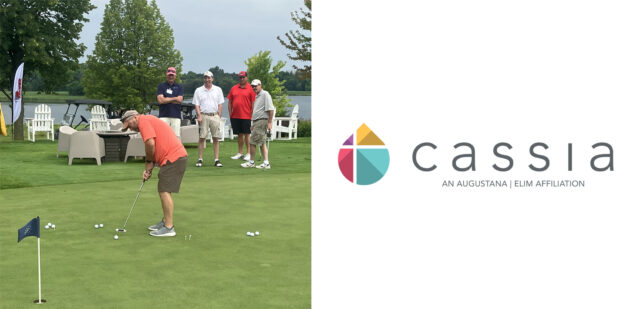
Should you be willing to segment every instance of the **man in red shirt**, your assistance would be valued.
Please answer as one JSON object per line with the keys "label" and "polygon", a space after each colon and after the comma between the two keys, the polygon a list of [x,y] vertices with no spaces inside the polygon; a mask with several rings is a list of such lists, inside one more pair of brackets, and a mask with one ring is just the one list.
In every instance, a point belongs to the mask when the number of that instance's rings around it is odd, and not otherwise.
{"label": "man in red shirt", "polygon": [[233,134],[238,134],[238,153],[230,159],[239,159],[243,157],[243,145],[246,145],[247,149],[246,153],[245,160],[249,160],[250,156],[249,145],[250,130],[251,124],[251,119],[253,111],[253,105],[256,95],[252,88],[248,85],[247,72],[241,71],[239,74],[239,83],[232,87],[228,95],[229,100],[228,105],[229,112]]}
{"label": "man in red shirt", "polygon": [[149,227],[151,236],[167,237],[176,235],[173,222],[173,213],[174,205],[171,193],[173,192],[178,193],[186,169],[187,159],[187,153],[184,147],[170,126],[166,123],[154,116],[148,115],[140,115],[136,110],[129,110],[123,114],[122,119],[123,126],[122,130],[130,129],[141,133],[145,145],[146,157],[146,162],[145,169],[143,173],[143,181],[147,181],[152,176],[152,171],[156,163],[160,168],[158,175],[158,190],[161,201],[163,212],[163,219],[158,223]]}

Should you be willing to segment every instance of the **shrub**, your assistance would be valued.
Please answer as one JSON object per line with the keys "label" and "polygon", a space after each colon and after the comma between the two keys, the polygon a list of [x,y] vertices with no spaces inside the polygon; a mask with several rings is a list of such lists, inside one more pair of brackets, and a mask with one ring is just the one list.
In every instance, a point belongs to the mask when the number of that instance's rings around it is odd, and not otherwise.
{"label": "shrub", "polygon": [[311,137],[311,121],[309,120],[298,120],[298,128],[297,133],[298,131],[298,137]]}

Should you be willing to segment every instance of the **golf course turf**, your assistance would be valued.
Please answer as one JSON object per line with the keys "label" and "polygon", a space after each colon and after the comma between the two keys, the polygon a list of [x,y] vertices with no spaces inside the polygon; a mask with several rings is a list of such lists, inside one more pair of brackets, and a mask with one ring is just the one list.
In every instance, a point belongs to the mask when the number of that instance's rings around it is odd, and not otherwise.
{"label": "golf course turf", "polygon": [[[205,149],[204,166],[196,169],[197,149],[196,144],[188,144],[189,161],[180,192],[174,195],[176,237],[157,238],[149,236],[147,226],[157,223],[163,217],[157,190],[157,169],[142,191],[127,225],[127,231],[114,241],[115,229],[122,227],[140,186],[144,160],[131,158],[128,162],[108,162],[98,167],[92,159],[76,159],[68,167],[66,153],[56,158],[57,143],[39,138],[36,143],[11,141],[10,137],[0,137],[0,287],[0,308],[24,308],[36,306],[31,302],[38,297],[37,254],[37,239],[29,236],[17,244],[17,229],[38,215],[41,219],[42,296],[49,308],[310,308],[311,301],[311,138],[272,142],[270,146],[271,171],[240,168],[242,161],[229,159],[237,150],[236,140],[221,142],[220,158],[225,167],[213,167],[212,144]],[[247,231],[260,231],[260,236],[248,237]],[[55,223],[56,229],[43,229],[48,222]],[[93,225],[103,223],[105,228],[95,229]]]}

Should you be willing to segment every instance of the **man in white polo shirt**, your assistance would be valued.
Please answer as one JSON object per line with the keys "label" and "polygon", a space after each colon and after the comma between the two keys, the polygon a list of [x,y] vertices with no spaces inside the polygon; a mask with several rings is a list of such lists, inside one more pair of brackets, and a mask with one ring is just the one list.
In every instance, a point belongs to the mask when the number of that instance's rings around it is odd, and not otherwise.
{"label": "man in white polo shirt", "polygon": [[196,89],[194,93],[193,99],[199,123],[199,145],[198,143],[199,158],[195,167],[201,167],[203,163],[203,150],[205,141],[210,129],[213,138],[215,159],[214,166],[219,167],[223,166],[219,160],[219,156],[220,118],[222,111],[222,105],[224,102],[224,97],[221,88],[213,84],[213,76],[212,72],[208,71],[204,73],[204,85]]}

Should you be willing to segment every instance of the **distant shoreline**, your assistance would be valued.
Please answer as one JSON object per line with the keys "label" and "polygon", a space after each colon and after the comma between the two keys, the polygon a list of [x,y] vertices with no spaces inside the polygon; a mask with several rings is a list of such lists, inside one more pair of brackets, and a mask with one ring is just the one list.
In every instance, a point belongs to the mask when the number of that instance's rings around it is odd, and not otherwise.
{"label": "distant shoreline", "polygon": [[310,91],[287,91],[287,95],[290,96],[311,96],[312,94],[312,92]]}

